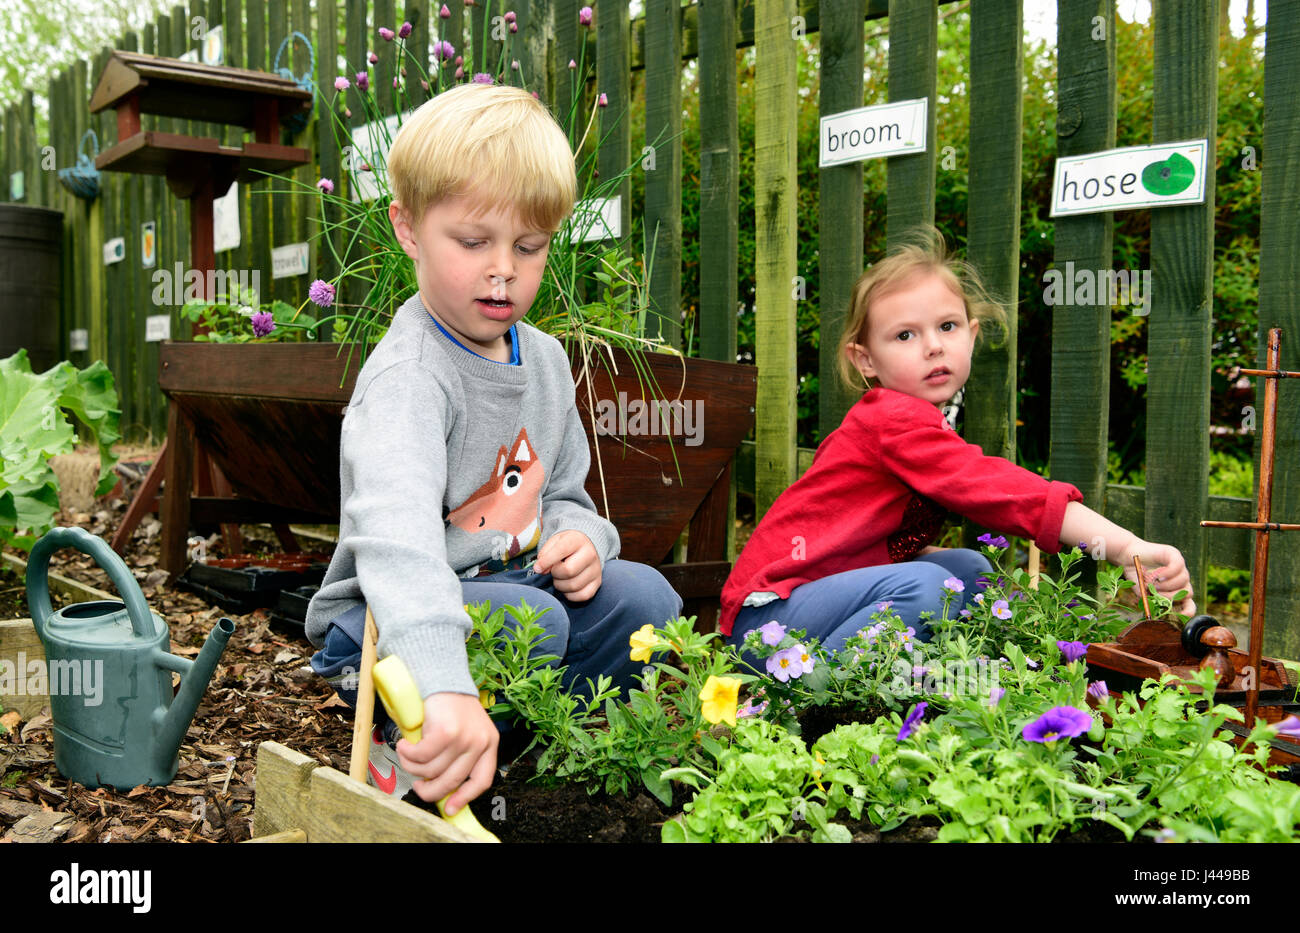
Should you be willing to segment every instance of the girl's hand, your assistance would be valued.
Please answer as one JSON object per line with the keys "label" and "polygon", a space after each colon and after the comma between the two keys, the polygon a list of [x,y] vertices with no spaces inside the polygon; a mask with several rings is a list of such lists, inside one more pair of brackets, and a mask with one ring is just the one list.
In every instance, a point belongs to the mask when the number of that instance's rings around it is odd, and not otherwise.
{"label": "girl's hand", "polygon": [[[1125,576],[1140,586],[1145,586],[1148,582],[1155,585],[1158,593],[1166,598],[1172,599],[1180,590],[1187,590],[1187,597],[1175,609],[1183,615],[1192,616],[1196,614],[1189,571],[1181,553],[1173,546],[1149,542],[1135,538],[1123,551],[1116,563],[1123,567]],[[1140,559],[1148,581],[1139,581],[1132,563],[1134,555]]]}

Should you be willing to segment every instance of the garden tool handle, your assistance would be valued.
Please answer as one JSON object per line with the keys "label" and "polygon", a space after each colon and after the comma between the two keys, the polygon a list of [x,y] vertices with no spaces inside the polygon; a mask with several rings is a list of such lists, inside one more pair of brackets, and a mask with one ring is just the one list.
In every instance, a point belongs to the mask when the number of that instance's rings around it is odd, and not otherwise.
{"label": "garden tool handle", "polygon": [[1150,619],[1152,618],[1147,589],[1146,575],[1142,564],[1138,556],[1134,554],[1133,563],[1137,578],[1137,582],[1145,619]]}
{"label": "garden tool handle", "polygon": [[[396,655],[389,655],[374,664],[372,672],[374,686],[390,716],[396,723],[408,742],[417,743],[421,740],[424,715],[424,701],[404,662]],[[450,792],[436,803],[439,811],[447,821],[469,835],[484,841],[498,842],[498,838],[479,823],[467,804],[453,815],[448,815],[445,808]]]}
{"label": "garden tool handle", "polygon": [[50,558],[54,551],[67,547],[76,549],[92,557],[99,566],[106,571],[126,607],[135,636],[142,639],[152,639],[156,634],[150,609],[135,579],[119,555],[101,538],[77,526],[53,528],[32,547],[25,576],[28,604],[38,636],[44,641],[44,630],[52,611],[48,585],[48,567]]}

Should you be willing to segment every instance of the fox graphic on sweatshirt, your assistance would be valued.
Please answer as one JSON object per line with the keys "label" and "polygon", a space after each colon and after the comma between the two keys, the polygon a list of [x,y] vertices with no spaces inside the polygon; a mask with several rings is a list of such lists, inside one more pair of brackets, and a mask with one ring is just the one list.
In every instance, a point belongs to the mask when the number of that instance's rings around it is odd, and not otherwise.
{"label": "fox graphic on sweatshirt", "polygon": [[469,534],[487,534],[493,536],[493,559],[467,572],[466,576],[527,566],[530,562],[522,559],[538,545],[542,531],[541,494],[545,484],[545,469],[529,442],[526,429],[521,429],[509,450],[503,445],[499,449],[491,477],[446,517],[447,523]]}

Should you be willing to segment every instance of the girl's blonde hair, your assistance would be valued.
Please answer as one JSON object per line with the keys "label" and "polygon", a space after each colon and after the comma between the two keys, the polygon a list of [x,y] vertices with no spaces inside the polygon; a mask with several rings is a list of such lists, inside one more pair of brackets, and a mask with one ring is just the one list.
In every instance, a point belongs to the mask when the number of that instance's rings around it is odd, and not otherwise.
{"label": "girl's blonde hair", "polygon": [[988,335],[990,327],[1005,328],[1007,309],[989,294],[973,266],[950,255],[942,234],[931,225],[918,230],[884,259],[870,266],[855,283],[845,326],[837,347],[838,372],[843,382],[856,392],[870,387],[848,356],[846,349],[852,343],[865,344],[869,311],[872,302],[897,288],[917,273],[930,273],[938,276],[954,293],[962,298],[968,319],[980,321],[979,339]]}
{"label": "girl's blonde hair", "polygon": [[421,106],[406,119],[393,142],[386,162],[392,192],[415,224],[421,223],[427,210],[447,198],[467,195],[485,209],[500,205],[512,208],[527,226],[554,234],[571,212],[578,192],[574,157],[565,134],[546,107],[526,91],[515,87],[469,83],[441,92]]}

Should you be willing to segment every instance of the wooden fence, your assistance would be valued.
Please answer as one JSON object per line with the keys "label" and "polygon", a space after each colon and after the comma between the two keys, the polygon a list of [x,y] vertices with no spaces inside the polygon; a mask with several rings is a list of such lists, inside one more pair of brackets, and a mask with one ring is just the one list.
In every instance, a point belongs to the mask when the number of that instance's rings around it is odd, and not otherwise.
{"label": "wooden fence", "polygon": [[[569,100],[567,62],[586,41],[599,68],[595,86],[610,99],[599,130],[611,132],[598,158],[602,176],[618,172],[645,143],[613,119],[629,107],[633,70],[644,69],[645,138],[668,134],[645,178],[644,228],[659,231],[651,295],[661,310],[698,303],[702,356],[736,358],[738,176],[736,48],[753,44],[757,53],[756,186],[758,423],[752,476],[760,513],[795,477],[795,188],[797,45],[802,35],[820,34],[822,114],[861,107],[866,22],[888,14],[890,100],[929,99],[928,151],[888,160],[887,216],[864,218],[862,163],[820,170],[821,434],[834,428],[853,399],[835,387],[833,351],[852,283],[864,264],[862,225],[884,222],[891,245],[935,215],[937,7],[934,0],[744,0],[645,0],[643,17],[630,21],[627,0],[597,0],[595,33],[578,25],[579,0],[519,0],[513,50],[528,85],[548,101]],[[1176,542],[1190,561],[1197,592],[1204,593],[1206,563],[1248,568],[1252,556],[1246,532],[1199,529],[1200,518],[1253,518],[1251,502],[1207,496],[1214,194],[1212,171],[1204,204],[1156,209],[1152,214],[1146,489],[1106,485],[1111,310],[1105,306],[1056,304],[1052,332],[1051,476],[1079,485],[1088,503],[1152,540]],[[78,63],[50,82],[51,139],[36,140],[31,94],[4,116],[3,174],[25,172],[28,201],[65,211],[63,340],[74,326],[90,330],[90,351],[65,353],[78,363],[102,357],[118,377],[127,433],[161,435],[163,406],[156,389],[157,346],[144,341],[144,316],[155,312],[139,254],[139,224],[157,219],[160,269],[188,261],[187,209],[168,194],[161,179],[105,174],[99,201],[76,201],[59,187],[41,147],[53,145],[58,166],[69,165],[84,129],[95,128],[103,146],[116,140],[111,116],[87,114],[88,93],[110,50]],[[472,36],[477,48],[491,29],[489,8],[449,2],[447,21],[425,0],[396,9],[392,0],[309,4],[309,0],[195,0],[121,40],[118,47],[174,56],[198,46],[201,28],[224,27],[226,64],[267,69],[282,38],[294,29],[312,37],[318,87],[331,99],[337,49],[349,75],[364,68],[369,49],[379,54],[376,74],[392,74],[395,46],[376,37],[377,26],[416,25],[409,42],[420,55],[437,35]],[[968,257],[999,296],[1016,305],[1020,234],[1023,20],[1021,0],[971,0]],[[1291,103],[1300,65],[1300,0],[1271,0],[1266,47],[1260,323],[1284,328],[1283,368],[1300,369],[1300,229],[1292,222],[1300,158],[1300,115]],[[1216,151],[1217,4],[1155,0],[1155,142],[1208,138],[1210,166],[1237,150]],[[1114,147],[1116,135],[1115,13],[1112,0],[1058,0],[1058,155],[1076,155]],[[240,189],[241,246],[217,259],[219,267],[260,270],[264,294],[300,303],[310,279],[334,274],[326,252],[314,246],[308,275],[271,280],[270,247],[309,239],[318,217],[312,199],[268,195],[265,181]],[[979,350],[967,400],[965,435],[991,453],[1014,457],[1017,341],[1014,316],[1005,346]],[[681,295],[681,72],[683,60],[697,56],[700,76],[700,283],[698,295]],[[1272,551],[1268,650],[1300,656],[1300,557],[1284,536]],[[1055,265],[1108,270],[1112,264],[1112,214],[1060,217],[1055,224]],[[1280,389],[1274,517],[1300,520],[1300,473],[1289,469],[1300,441],[1300,396],[1285,379]],[[290,142],[310,148],[316,161],[295,173],[302,182],[339,177],[340,149],[319,102],[314,121]],[[105,267],[99,253],[107,237],[125,236],[126,261]],[[180,132],[212,132],[176,119],[157,122]],[[379,106],[392,112],[392,87],[374,87]],[[308,64],[299,43],[290,67],[300,75]],[[345,93],[353,115],[363,112],[354,86]]]}

